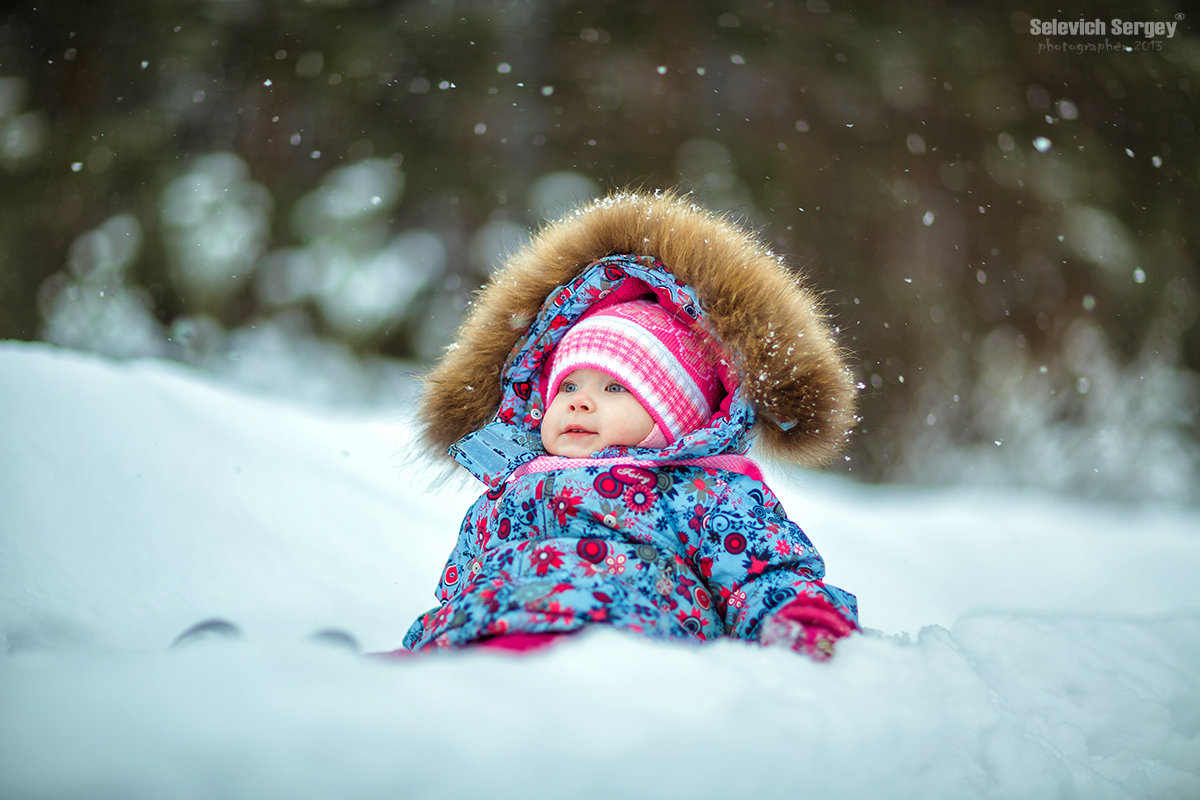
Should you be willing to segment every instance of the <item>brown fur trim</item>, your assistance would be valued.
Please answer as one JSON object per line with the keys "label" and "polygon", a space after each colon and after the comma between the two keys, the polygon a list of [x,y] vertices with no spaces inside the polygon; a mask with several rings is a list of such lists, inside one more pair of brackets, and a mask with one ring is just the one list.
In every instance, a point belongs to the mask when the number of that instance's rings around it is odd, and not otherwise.
{"label": "brown fur trim", "polygon": [[[673,193],[622,192],[600,199],[545,227],[497,272],[477,295],[453,343],[425,381],[420,413],[424,442],[441,452],[461,437],[491,421],[499,406],[501,371],[510,351],[554,288],[572,279],[597,258],[620,253],[657,256],[683,282],[694,288],[719,338],[731,352],[748,398],[759,413],[758,439],[769,455],[811,466],[827,462],[843,447],[854,422],[855,388],[817,297],[750,232],[723,216],[714,214]],[[785,431],[778,423],[791,421],[796,425]]]}

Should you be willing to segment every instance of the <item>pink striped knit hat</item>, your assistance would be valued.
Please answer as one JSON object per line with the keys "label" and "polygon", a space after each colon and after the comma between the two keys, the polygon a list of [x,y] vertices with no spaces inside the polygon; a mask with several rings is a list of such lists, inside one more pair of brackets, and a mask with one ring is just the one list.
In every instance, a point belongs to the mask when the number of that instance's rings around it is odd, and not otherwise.
{"label": "pink striped knit hat", "polygon": [[612,304],[584,317],[563,336],[551,354],[545,403],[549,405],[553,400],[563,379],[575,370],[587,367],[602,372],[621,382],[639,401],[656,423],[656,428],[640,446],[661,447],[705,425],[714,412],[722,386],[716,367],[718,351],[708,336],[655,302],[643,299]]}

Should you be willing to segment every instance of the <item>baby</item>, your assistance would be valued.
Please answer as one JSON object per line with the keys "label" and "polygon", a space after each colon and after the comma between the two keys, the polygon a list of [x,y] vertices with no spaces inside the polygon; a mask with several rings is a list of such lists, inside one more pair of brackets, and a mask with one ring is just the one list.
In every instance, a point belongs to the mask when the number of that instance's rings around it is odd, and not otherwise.
{"label": "baby", "polygon": [[[808,298],[759,250],[749,251],[741,233],[695,207],[657,196],[626,195],[582,212],[561,225],[586,234],[594,224],[602,231],[595,259],[576,264],[538,243],[492,283],[441,366],[430,376],[424,403],[428,439],[450,420],[457,429],[486,414],[492,420],[459,433],[450,454],[488,489],[468,511],[436,592],[440,605],[417,619],[405,638],[406,649],[492,647],[523,651],[600,624],[644,636],[699,641],[723,637],[787,646],[822,660],[832,654],[834,643],[858,628],[855,597],[822,581],[825,566],[809,539],[786,515],[746,452],[758,429],[755,413],[807,411],[806,422],[772,426],[775,437],[825,445],[831,441],[819,426],[843,422],[851,400],[844,368]],[[702,299],[712,274],[754,284],[720,283],[757,303],[764,319],[740,316],[746,308]],[[648,254],[621,252],[625,241],[610,242],[614,209]],[[762,341],[783,332],[801,344],[758,353]],[[520,311],[513,286],[541,304],[533,316]],[[676,237],[694,231],[692,260]],[[674,248],[680,260],[670,266],[653,254]],[[486,403],[489,383],[497,373],[499,402]],[[722,238],[732,257],[712,267],[712,255],[722,255]],[[552,250],[566,241],[551,227]],[[519,333],[512,347],[505,347],[506,330]]]}

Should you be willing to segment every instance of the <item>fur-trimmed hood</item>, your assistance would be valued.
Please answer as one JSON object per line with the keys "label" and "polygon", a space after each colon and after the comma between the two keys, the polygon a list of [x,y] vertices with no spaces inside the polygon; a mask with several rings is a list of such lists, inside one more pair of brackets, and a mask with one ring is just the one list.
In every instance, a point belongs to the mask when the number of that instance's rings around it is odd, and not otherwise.
{"label": "fur-trimmed hood", "polygon": [[757,413],[756,433],[767,454],[811,467],[828,461],[844,446],[854,422],[855,385],[816,295],[748,230],[675,194],[621,192],[593,202],[544,228],[496,272],[478,294],[453,343],[426,378],[419,412],[424,442],[442,453],[455,441],[493,421],[501,402],[502,373],[510,354],[555,289],[580,275],[590,264],[606,256],[625,253],[658,258],[677,279],[693,289],[711,329],[732,358],[744,396]]}

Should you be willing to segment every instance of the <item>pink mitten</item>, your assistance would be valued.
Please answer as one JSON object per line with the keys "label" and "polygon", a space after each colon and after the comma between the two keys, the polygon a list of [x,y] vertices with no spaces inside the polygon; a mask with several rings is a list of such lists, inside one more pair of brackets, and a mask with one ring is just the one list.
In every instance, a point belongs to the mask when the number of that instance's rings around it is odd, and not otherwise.
{"label": "pink mitten", "polygon": [[830,602],[822,597],[809,596],[796,598],[764,620],[759,639],[763,644],[787,646],[796,651],[804,653],[818,661],[824,661],[832,656],[836,641],[847,636],[856,629],[855,625],[836,610]]}

